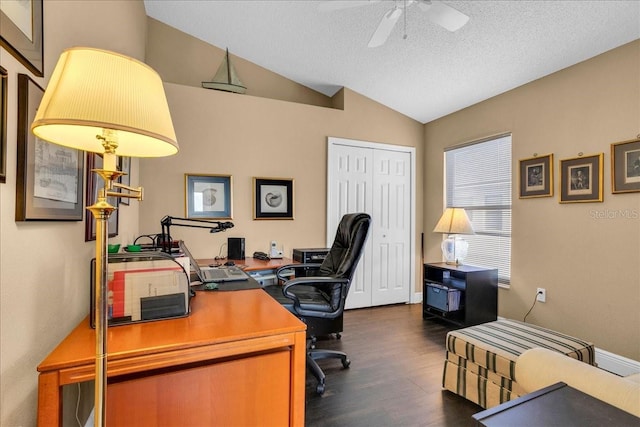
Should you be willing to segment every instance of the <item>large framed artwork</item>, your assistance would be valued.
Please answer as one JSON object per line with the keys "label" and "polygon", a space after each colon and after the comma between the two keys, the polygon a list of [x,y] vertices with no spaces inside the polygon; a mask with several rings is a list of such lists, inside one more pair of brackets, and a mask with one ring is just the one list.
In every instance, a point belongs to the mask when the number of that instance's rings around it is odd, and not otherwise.
{"label": "large framed artwork", "polygon": [[632,140],[615,143],[611,145],[612,181],[612,193],[621,193],[636,192],[640,191],[640,138]]}
{"label": "large framed artwork", "polygon": [[264,178],[254,177],[253,189],[254,191],[254,219],[293,219],[293,192],[294,180],[287,178]]}
{"label": "large framed artwork", "polygon": [[546,197],[553,196],[553,154],[543,155],[527,159],[520,160],[520,168],[519,172],[520,182],[520,198],[527,198]]}
{"label": "large framed artwork", "polygon": [[228,175],[185,174],[185,209],[187,218],[210,219],[232,219],[232,177]]}
{"label": "large framed artwork", "polygon": [[560,203],[593,202],[603,202],[603,161],[604,153],[593,155],[561,160],[560,163],[561,183],[560,188]]}
{"label": "large framed artwork", "polygon": [[78,150],[49,143],[38,138],[30,131],[30,125],[33,121],[44,92],[28,75],[18,74],[18,103],[16,201],[15,221],[52,220],[82,221],[83,216],[83,187],[84,153]]}
{"label": "large framed artwork", "polygon": [[0,44],[26,67],[30,72],[39,77],[44,77],[43,50],[43,0],[21,0],[17,1],[0,1],[0,40]]}
{"label": "large framed artwork", "polygon": [[6,161],[7,139],[7,87],[8,73],[4,68],[0,66],[0,183],[6,183]]}
{"label": "large framed artwork", "polygon": [[[96,202],[98,195],[98,191],[104,187],[104,182],[102,178],[92,171],[92,169],[102,169],[103,165],[103,158],[101,154],[88,152],[87,155],[87,170],[86,179],[87,183],[86,202],[86,206],[91,206]],[[111,214],[108,221],[108,237],[114,237],[118,235],[119,210],[118,209],[119,199],[115,197],[108,197],[107,202],[116,208]],[[96,239],[96,220],[91,212],[87,209],[86,213],[85,230],[85,241],[92,241]]]}

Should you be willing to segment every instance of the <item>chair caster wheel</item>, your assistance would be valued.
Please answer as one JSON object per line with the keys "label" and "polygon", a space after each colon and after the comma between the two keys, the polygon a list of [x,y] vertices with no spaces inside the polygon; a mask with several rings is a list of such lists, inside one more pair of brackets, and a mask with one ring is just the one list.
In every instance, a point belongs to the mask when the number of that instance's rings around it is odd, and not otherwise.
{"label": "chair caster wheel", "polygon": [[318,384],[316,388],[316,391],[318,395],[323,395],[325,391],[325,385],[323,384]]}
{"label": "chair caster wheel", "polygon": [[351,361],[347,358],[345,358],[342,362],[342,364],[345,369],[348,368],[349,368]]}

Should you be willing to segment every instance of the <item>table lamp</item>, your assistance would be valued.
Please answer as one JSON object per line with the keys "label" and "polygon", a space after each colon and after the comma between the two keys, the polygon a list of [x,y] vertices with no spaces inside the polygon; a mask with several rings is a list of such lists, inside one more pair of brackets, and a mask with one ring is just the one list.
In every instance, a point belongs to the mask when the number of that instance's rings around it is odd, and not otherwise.
{"label": "table lamp", "polygon": [[467,241],[461,239],[456,235],[463,234],[473,234],[475,233],[472,225],[466,212],[463,208],[447,208],[436,225],[433,231],[445,234],[449,236],[443,241],[441,246],[444,258],[447,264],[460,265],[468,253],[468,249],[469,245]]}
{"label": "table lamp", "polygon": [[[100,153],[103,157],[103,169],[92,170],[104,179],[104,188],[100,189],[95,203],[87,208],[96,220],[96,250],[95,286],[96,364],[94,421],[96,426],[106,425],[107,346],[107,276],[108,254],[107,246],[108,218],[116,208],[107,202],[107,197],[124,197],[142,200],[142,187],[134,188],[114,182],[122,173],[116,169],[116,155],[135,157],[161,157],[177,153],[178,146],[161,78],[153,69],[138,60],[113,52],[91,48],[78,47],[67,49],[61,54],[42,99],[31,129],[35,136],[52,143],[90,152]],[[125,191],[114,191],[114,187]]]}

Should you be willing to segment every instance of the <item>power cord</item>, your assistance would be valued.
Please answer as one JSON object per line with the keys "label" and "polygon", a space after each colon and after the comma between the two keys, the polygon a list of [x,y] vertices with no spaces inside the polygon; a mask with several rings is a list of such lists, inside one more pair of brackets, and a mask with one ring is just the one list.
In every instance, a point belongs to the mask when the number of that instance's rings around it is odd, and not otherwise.
{"label": "power cord", "polygon": [[523,322],[527,323],[526,322],[526,319],[528,315],[529,315],[536,304],[538,295],[540,295],[544,293],[540,291],[538,291],[535,296],[534,299],[533,305],[531,307],[524,317]]}
{"label": "power cord", "polygon": [[219,250],[218,256],[214,257],[215,260],[223,260],[227,258],[227,256],[224,256],[222,255],[223,249],[226,245],[227,247],[227,243],[222,243]]}
{"label": "power cord", "polygon": [[81,398],[81,388],[80,383],[77,383],[78,395],[76,403],[75,416],[77,422],[79,427],[82,427],[82,424],[79,418],[79,409]]}

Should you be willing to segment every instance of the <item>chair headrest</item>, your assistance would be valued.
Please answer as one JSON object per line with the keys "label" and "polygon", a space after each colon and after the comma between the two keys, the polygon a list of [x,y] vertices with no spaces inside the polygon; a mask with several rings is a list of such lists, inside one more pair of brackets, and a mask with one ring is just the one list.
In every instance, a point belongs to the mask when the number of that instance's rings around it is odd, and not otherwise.
{"label": "chair headrest", "polygon": [[371,217],[365,213],[351,213],[343,216],[338,226],[333,244],[319,270],[320,275],[347,278],[351,279],[364,248],[370,227]]}

